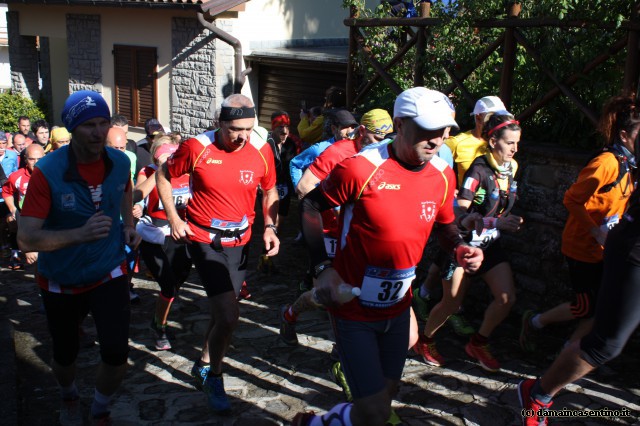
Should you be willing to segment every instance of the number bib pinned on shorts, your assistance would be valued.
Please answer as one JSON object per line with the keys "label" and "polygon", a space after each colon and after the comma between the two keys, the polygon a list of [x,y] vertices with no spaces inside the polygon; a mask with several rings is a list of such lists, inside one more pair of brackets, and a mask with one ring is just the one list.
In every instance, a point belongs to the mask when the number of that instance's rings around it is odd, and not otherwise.
{"label": "number bib pinned on shorts", "polygon": [[469,243],[471,246],[480,248],[485,249],[488,247],[500,237],[500,233],[497,228],[493,228],[489,229],[485,228],[479,236],[475,231],[472,231],[472,239]]}
{"label": "number bib pinned on shorts", "polygon": [[279,200],[281,200],[285,198],[288,194],[288,188],[287,184],[276,184],[276,189],[278,194]]}
{"label": "number bib pinned on shorts", "polygon": [[409,289],[415,276],[415,267],[400,270],[396,269],[380,268],[368,266],[365,270],[365,275],[363,279],[359,301],[362,306],[373,308],[385,308],[394,305],[402,300]]}
{"label": "number bib pinned on shorts", "polygon": [[[180,188],[172,188],[172,195],[175,206],[177,210],[186,209],[189,200],[191,196],[191,189],[187,186]],[[158,210],[165,210],[163,204],[161,200],[159,200],[158,205]]]}
{"label": "number bib pinned on shorts", "polygon": [[337,239],[329,236],[325,234],[323,240],[324,238],[324,243],[326,252],[328,257],[331,259],[335,258],[336,251],[337,247]]}

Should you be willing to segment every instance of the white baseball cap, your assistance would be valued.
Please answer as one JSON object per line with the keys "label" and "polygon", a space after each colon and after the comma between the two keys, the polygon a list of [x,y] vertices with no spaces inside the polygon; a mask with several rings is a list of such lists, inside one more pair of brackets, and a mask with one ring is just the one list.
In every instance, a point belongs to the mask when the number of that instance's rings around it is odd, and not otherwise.
{"label": "white baseball cap", "polygon": [[485,113],[496,112],[500,112],[502,111],[508,113],[504,104],[499,97],[495,96],[485,96],[477,101],[474,108],[472,115],[476,115]]}
{"label": "white baseball cap", "polygon": [[450,127],[460,128],[452,116],[451,102],[447,102],[447,98],[443,93],[423,87],[415,87],[406,90],[399,95],[396,100],[394,106],[394,117],[404,118],[405,117],[412,118],[415,123],[420,127],[427,130],[437,130]]}

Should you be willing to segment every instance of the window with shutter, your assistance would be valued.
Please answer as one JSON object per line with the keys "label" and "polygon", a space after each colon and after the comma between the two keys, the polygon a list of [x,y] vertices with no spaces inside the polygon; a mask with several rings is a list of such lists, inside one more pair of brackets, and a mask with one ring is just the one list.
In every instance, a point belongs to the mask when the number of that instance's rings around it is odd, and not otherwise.
{"label": "window with shutter", "polygon": [[157,117],[157,57],[156,48],[134,46],[114,45],[115,81],[115,113],[126,116],[129,120],[129,125],[142,127],[147,119]]}

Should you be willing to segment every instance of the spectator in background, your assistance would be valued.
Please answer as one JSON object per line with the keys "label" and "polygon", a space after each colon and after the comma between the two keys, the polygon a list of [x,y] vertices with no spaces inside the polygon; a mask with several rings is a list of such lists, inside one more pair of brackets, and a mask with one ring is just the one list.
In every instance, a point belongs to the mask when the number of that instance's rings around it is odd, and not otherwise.
{"label": "spectator in background", "polygon": [[13,151],[19,156],[21,152],[25,149],[27,144],[26,141],[26,137],[21,134],[17,134],[12,138],[13,142],[13,145],[11,149]]}
{"label": "spectator in background", "polygon": [[49,137],[50,137],[50,127],[47,121],[41,119],[36,121],[33,125],[33,129],[35,133],[36,139],[33,141],[37,143],[47,152],[51,149]]}
{"label": "spectator in background", "polygon": [[140,170],[151,163],[151,157],[148,151],[143,149],[139,149],[137,143],[133,140],[128,138],[129,123],[126,117],[122,115],[117,114],[112,116],[111,121],[112,127],[120,128],[124,131],[126,138],[126,151],[134,154],[136,159],[134,174],[134,182]]}
{"label": "spectator in background", "polygon": [[18,132],[14,133],[14,136],[18,134],[22,134],[26,138],[28,138],[27,145],[36,140],[36,136],[34,134],[31,130],[31,123],[29,118],[25,116],[20,116],[18,119],[18,128],[19,128]]}
{"label": "spectator in background", "polygon": [[157,119],[151,118],[146,120],[144,126],[146,134],[145,138],[137,141],[137,150],[136,154],[139,161],[140,169],[136,168],[136,176],[142,168],[153,163],[150,150],[154,137],[160,133],[166,133],[164,128]]}
{"label": "spectator in background", "polygon": [[[18,169],[18,161],[17,154],[13,151],[7,149],[8,143],[4,132],[0,132],[0,185],[4,184],[10,175]],[[0,249],[2,257],[6,258],[11,255],[11,251],[9,243],[8,229],[6,220],[3,219],[10,213],[3,199],[0,199]]]}
{"label": "spectator in background", "polygon": [[69,144],[71,139],[71,135],[66,128],[62,127],[54,127],[51,131],[51,151],[54,151],[65,145]]}
{"label": "spectator in background", "polygon": [[117,127],[122,129],[127,137],[127,142],[126,146],[126,150],[136,154],[137,148],[136,142],[133,140],[128,138],[128,132],[129,128],[128,119],[123,115],[118,114],[114,114],[111,119],[111,123],[112,127]]}
{"label": "spectator in background", "polygon": [[330,125],[332,132],[332,136],[328,139],[314,144],[292,159],[290,163],[290,172],[293,185],[296,188],[306,168],[328,147],[336,141],[344,139],[359,125],[353,116],[348,110],[340,109],[327,114],[326,122]]}
{"label": "spectator in background", "polygon": [[333,109],[346,107],[346,93],[344,89],[336,86],[332,86],[325,92],[325,102],[322,108],[322,114],[312,119],[308,111],[301,109],[300,116],[300,122],[297,127],[299,135],[303,142],[312,144],[331,137],[331,132],[325,121],[325,113]]}
{"label": "spectator in background", "polygon": [[289,209],[291,197],[294,191],[289,170],[289,164],[292,158],[298,154],[300,149],[299,140],[290,134],[290,119],[289,114],[285,111],[275,111],[271,116],[271,125],[272,131],[269,133],[268,142],[274,154],[277,177],[276,183],[279,199],[279,207],[276,225],[280,231],[282,215],[287,217]]}

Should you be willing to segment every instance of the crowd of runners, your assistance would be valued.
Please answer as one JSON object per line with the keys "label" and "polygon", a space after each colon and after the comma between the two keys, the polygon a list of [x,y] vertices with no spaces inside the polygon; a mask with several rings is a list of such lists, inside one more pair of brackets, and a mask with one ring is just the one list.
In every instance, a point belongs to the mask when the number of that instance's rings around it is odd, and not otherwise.
{"label": "crowd of runners", "polygon": [[[409,350],[433,367],[447,365],[436,346],[436,332],[448,321],[468,340],[464,352],[487,372],[497,373],[501,366],[488,341],[516,303],[516,283],[500,236],[518,231],[527,224],[513,210],[518,198],[518,164],[514,158],[524,128],[496,95],[479,98],[473,112],[475,128],[460,133],[455,107],[445,94],[422,87],[409,88],[396,98],[392,114],[380,107],[358,114],[347,109],[344,89],[329,87],[324,105],[301,111],[296,137],[292,133],[289,112],[274,111],[268,130],[258,125],[254,101],[238,93],[223,100],[212,129],[184,140],[152,118],[145,125],[146,137],[137,143],[127,139],[127,117],[112,115],[102,95],[89,91],[74,92],[65,103],[60,127],[51,129],[45,121],[34,122],[32,134],[27,117],[20,117],[20,132],[0,135],[0,179],[2,186],[0,243],[10,269],[23,269],[25,263],[37,265],[36,279],[42,298],[53,346],[52,370],[61,391],[60,425],[81,425],[83,417],[76,381],[76,364],[83,319],[90,313],[95,321],[101,356],[90,414],[93,424],[110,424],[110,401],[126,375],[131,304],[139,298],[130,284],[134,271],[142,264],[158,284],[157,306],[149,324],[157,350],[173,350],[166,331],[172,303],[194,266],[209,301],[210,315],[200,354],[191,371],[196,389],[203,391],[207,403],[216,415],[234,415],[224,384],[224,359],[239,321],[238,299],[245,296],[249,240],[255,232],[262,242],[261,267],[271,267],[280,249],[278,230],[290,225],[287,216],[300,214],[299,240],[307,249],[296,258],[309,267],[289,303],[279,309],[280,337],[288,346],[298,345],[296,319],[311,309],[326,309],[334,334],[332,377],[344,390],[345,401],[323,414],[307,412],[291,415],[293,425],[381,425],[402,423],[391,407]],[[617,96],[605,103],[598,129],[607,143],[592,157],[563,198],[569,214],[562,236],[562,253],[566,257],[574,298],[557,306],[524,313],[519,340],[523,351],[535,351],[539,330],[552,323],[578,319],[578,325],[555,362],[540,379],[525,380],[518,385],[519,402],[529,415],[521,418],[524,425],[546,424],[545,412],[558,390],[618,355],[640,322],[639,268],[640,206],[635,188],[640,121],[640,103],[633,96]],[[469,282],[481,279],[492,297],[477,331],[467,324],[462,306]],[[263,214],[264,229],[253,228],[256,212]],[[293,197],[299,198],[299,212],[290,209]],[[442,299],[431,301],[441,285]]]}

